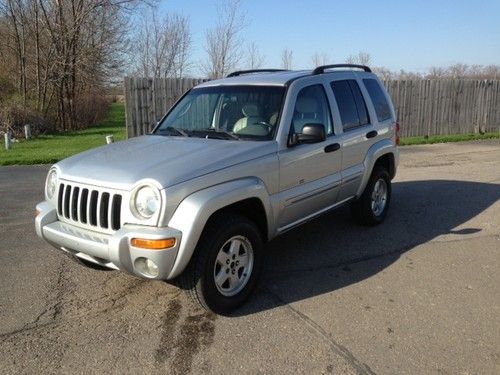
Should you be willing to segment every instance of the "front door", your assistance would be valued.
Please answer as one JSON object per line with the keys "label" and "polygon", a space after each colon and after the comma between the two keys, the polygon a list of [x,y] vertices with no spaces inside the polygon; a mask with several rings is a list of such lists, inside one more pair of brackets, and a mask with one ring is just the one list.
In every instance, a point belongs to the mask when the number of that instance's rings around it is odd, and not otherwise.
{"label": "front door", "polygon": [[325,141],[312,144],[300,144],[283,150],[279,153],[280,165],[280,196],[281,214],[278,220],[278,231],[283,231],[307,218],[331,207],[336,201],[341,179],[341,150],[337,148],[338,136],[334,135],[330,108],[324,87],[321,83],[301,88],[295,100],[294,114],[289,132],[299,134],[304,126],[311,123],[324,125],[327,137]]}

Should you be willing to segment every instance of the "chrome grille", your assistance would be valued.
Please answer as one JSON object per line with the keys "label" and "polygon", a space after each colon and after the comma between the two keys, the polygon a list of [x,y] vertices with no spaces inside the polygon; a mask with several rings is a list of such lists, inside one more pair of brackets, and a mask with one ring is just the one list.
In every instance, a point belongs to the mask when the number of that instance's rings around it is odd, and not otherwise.
{"label": "chrome grille", "polygon": [[70,183],[61,183],[59,186],[58,199],[58,214],[60,219],[77,224],[81,226],[109,231],[115,231],[121,228],[121,209],[122,195],[114,192],[94,189],[90,187],[80,186]]}

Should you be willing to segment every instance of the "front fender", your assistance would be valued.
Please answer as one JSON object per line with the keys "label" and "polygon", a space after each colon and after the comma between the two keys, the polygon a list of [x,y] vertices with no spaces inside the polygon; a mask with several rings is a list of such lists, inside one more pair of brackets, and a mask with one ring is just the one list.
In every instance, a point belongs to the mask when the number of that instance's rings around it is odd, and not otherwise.
{"label": "front fender", "polygon": [[265,186],[261,180],[257,178],[245,178],[214,186],[194,193],[183,200],[177,208],[168,224],[169,227],[176,229],[182,232],[182,238],[178,253],[173,267],[167,279],[172,279],[179,275],[186,267],[194,251],[206,224],[211,215],[220,209],[237,202],[251,198],[258,198],[262,203],[266,213],[268,226],[268,232],[271,233],[271,224],[273,219],[271,206],[268,192]]}
{"label": "front fender", "polygon": [[394,164],[395,172],[397,167],[399,156],[399,152],[392,139],[385,139],[372,145],[368,151],[366,156],[363,162],[365,172],[361,183],[357,192],[356,197],[360,197],[362,194],[369,180],[374,166],[377,160],[382,156],[386,154],[392,153],[394,157]]}

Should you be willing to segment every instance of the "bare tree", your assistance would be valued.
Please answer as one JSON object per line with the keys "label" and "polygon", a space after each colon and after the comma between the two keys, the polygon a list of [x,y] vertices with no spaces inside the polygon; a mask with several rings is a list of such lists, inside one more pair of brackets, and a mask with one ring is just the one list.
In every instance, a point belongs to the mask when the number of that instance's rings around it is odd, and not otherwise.
{"label": "bare tree", "polygon": [[265,61],[265,57],[261,54],[255,42],[251,42],[248,47],[248,60],[247,64],[250,70],[251,69],[257,69],[262,68],[263,65]]}
{"label": "bare tree", "polygon": [[202,69],[209,78],[220,78],[224,76],[236,67],[240,63],[242,56],[241,47],[240,33],[246,26],[245,16],[240,11],[240,0],[220,0],[217,11],[219,20],[216,26],[206,32],[206,45],[207,59],[202,65]]}
{"label": "bare tree", "polygon": [[157,8],[146,9],[143,14],[139,30],[135,38],[135,43],[136,47],[135,54],[138,73],[146,77],[182,77],[189,67],[189,60],[191,45],[191,36],[189,24],[189,20],[185,17],[177,14],[165,15],[161,21],[158,17]]}
{"label": "bare tree", "polygon": [[462,78],[466,77],[469,73],[469,66],[466,64],[458,63],[448,67],[448,74],[452,79]]}
{"label": "bare tree", "polygon": [[445,68],[439,67],[434,66],[430,68],[428,74],[424,77],[427,79],[442,79],[447,77],[447,73]]}
{"label": "bare tree", "polygon": [[500,79],[500,65],[488,65],[482,69],[482,79]]}
{"label": "bare tree", "polygon": [[23,99],[25,107],[31,105],[45,114],[55,112],[55,122],[63,129],[77,128],[82,122],[81,102],[84,95],[93,100],[100,96],[88,92],[104,87],[113,77],[118,76],[124,62],[123,54],[126,44],[129,17],[133,9],[142,0],[0,0],[0,22],[6,31],[0,39],[0,55],[6,54],[4,61],[15,61],[14,66],[6,67],[2,66],[0,70],[17,71],[18,92]]}
{"label": "bare tree", "polygon": [[192,39],[190,29],[189,20],[185,17],[180,17],[178,24],[178,42],[179,42],[176,56],[175,71],[175,76],[178,78],[183,78],[189,71],[193,65],[191,61],[190,62],[192,43]]}
{"label": "bare tree", "polygon": [[361,51],[357,53],[358,54],[348,56],[345,61],[350,64],[370,65],[371,63],[371,56],[368,52]]}
{"label": "bare tree", "polygon": [[282,53],[282,68],[287,70],[292,69],[293,55],[293,51],[286,48]]}
{"label": "bare tree", "polygon": [[311,56],[311,61],[314,67],[320,66],[322,65],[326,65],[330,63],[330,58],[329,58],[327,53],[323,52],[321,53],[317,52],[316,51],[312,57]]}
{"label": "bare tree", "polygon": [[387,68],[385,67],[374,67],[372,70],[383,80],[389,80],[394,79],[394,73]]}
{"label": "bare tree", "polygon": [[399,73],[397,75],[397,79],[402,80],[418,80],[422,79],[422,75],[419,73],[413,72],[409,72],[402,69],[401,69]]}

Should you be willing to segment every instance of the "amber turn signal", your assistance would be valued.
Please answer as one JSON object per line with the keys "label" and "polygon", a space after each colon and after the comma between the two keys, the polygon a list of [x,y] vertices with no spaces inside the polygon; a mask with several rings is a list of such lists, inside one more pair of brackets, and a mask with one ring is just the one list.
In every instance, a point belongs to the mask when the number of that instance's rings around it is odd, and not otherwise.
{"label": "amber turn signal", "polygon": [[131,243],[132,246],[145,249],[155,250],[159,250],[171,248],[175,246],[176,242],[176,238],[171,238],[154,240],[150,239],[132,238]]}
{"label": "amber turn signal", "polygon": [[36,210],[35,211],[35,217],[37,217],[41,212],[42,211]]}

